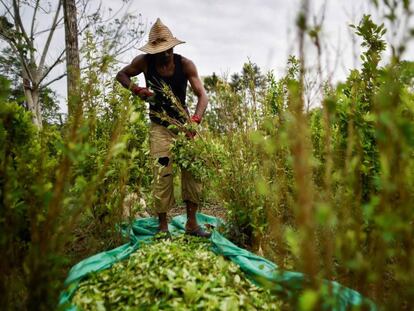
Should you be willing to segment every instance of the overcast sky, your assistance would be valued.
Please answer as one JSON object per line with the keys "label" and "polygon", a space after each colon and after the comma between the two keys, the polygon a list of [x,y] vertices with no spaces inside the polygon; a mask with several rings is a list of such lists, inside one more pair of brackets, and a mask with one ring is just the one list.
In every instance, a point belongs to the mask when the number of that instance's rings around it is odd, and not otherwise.
{"label": "overcast sky", "polygon": [[[213,72],[220,73],[233,73],[241,70],[243,64],[249,59],[257,64],[264,70],[273,69],[277,72],[283,72],[288,55],[294,53],[297,42],[295,38],[295,19],[299,6],[299,1],[273,0],[229,0],[225,1],[217,0],[205,0],[201,1],[177,0],[173,1],[159,0],[142,0],[133,2],[130,9],[142,14],[144,21],[150,25],[159,17],[171,30],[177,38],[187,42],[183,45],[177,46],[174,52],[182,54],[193,60],[198,67],[200,75],[208,75]],[[368,1],[354,0],[328,0],[326,16],[323,33],[324,39],[331,44],[327,47],[332,55],[332,64],[335,59],[335,49],[339,47],[342,55],[349,54],[342,60],[347,64],[352,64],[352,49],[349,38],[348,27],[349,23],[358,21],[367,7]],[[318,14],[324,1],[312,1],[313,13]],[[337,77],[344,77],[343,68],[338,68]],[[114,0],[107,0],[103,3],[113,4]],[[126,62],[130,55],[123,58]]]}
{"label": "overcast sky", "polygon": [[[148,25],[143,44],[147,41],[149,29],[158,16],[167,25],[175,37],[187,42],[176,47],[175,52],[181,54],[194,61],[201,76],[216,74],[230,74],[240,71],[244,63],[249,59],[261,67],[262,71],[273,70],[278,78],[283,74],[289,54],[296,54],[297,44],[295,29],[295,20],[299,6],[299,0],[189,0],[130,0],[129,11],[142,15],[143,22]],[[352,49],[348,25],[359,21],[364,13],[375,13],[369,5],[370,0],[327,0],[326,17],[323,26],[322,36],[324,44],[324,70],[333,74],[333,80],[343,80],[351,68],[360,64],[353,56],[361,51]],[[63,28],[54,40],[52,53],[58,54],[64,46]],[[134,50],[120,57],[120,67],[130,62],[140,51]],[[102,0],[103,7],[116,9],[123,5],[123,0]],[[64,97],[66,93],[66,83],[64,79],[52,85],[54,89]],[[325,1],[321,0],[312,1],[311,15],[318,15]],[[315,63],[315,50],[309,44],[306,54],[308,64]],[[412,44],[404,57],[411,60],[414,54]],[[62,100],[62,110],[66,112],[66,106]],[[56,71],[64,71],[64,65]],[[91,4],[99,1],[90,1]]]}

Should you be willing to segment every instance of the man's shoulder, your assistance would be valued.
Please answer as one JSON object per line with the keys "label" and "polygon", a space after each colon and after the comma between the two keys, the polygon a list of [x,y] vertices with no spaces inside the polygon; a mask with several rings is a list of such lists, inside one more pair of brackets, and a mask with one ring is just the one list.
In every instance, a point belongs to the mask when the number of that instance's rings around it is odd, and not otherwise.
{"label": "man's shoulder", "polygon": [[136,56],[135,56],[133,60],[133,63],[137,62],[138,63],[146,63],[148,62],[149,54],[140,54]]}
{"label": "man's shoulder", "polygon": [[136,56],[135,56],[129,66],[133,68],[142,72],[146,72],[146,71],[148,64],[148,58],[147,54],[140,54]]}
{"label": "man's shoulder", "polygon": [[182,64],[188,64],[193,62],[188,58],[182,55],[178,54],[177,55],[182,58],[181,59]]}
{"label": "man's shoulder", "polygon": [[194,68],[195,70],[195,65],[192,60],[183,56],[181,56],[181,61],[182,67],[185,72],[192,71]]}

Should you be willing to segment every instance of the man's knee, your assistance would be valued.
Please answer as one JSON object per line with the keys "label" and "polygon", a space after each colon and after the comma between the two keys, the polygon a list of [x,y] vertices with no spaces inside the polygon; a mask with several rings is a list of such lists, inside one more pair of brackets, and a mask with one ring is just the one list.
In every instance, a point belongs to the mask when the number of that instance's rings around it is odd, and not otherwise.
{"label": "man's knee", "polygon": [[159,159],[158,157],[158,162],[161,166],[161,177],[167,177],[171,175],[172,173],[171,169],[167,169],[170,162],[170,161],[169,157],[160,157]]}
{"label": "man's knee", "polygon": [[169,162],[169,157],[160,157],[159,159],[158,157],[158,162],[160,165],[165,167],[168,166]]}
{"label": "man's knee", "polygon": [[189,201],[193,203],[198,204],[199,203],[202,189],[202,184],[197,180],[194,177],[190,172],[186,170],[182,170],[182,195],[183,201]]}

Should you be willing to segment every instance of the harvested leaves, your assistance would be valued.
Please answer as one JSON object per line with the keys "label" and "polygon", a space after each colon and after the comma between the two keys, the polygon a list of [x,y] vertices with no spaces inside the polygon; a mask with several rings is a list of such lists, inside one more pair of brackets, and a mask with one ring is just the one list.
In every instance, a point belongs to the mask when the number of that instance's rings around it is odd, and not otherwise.
{"label": "harvested leaves", "polygon": [[267,290],[258,287],[245,278],[243,273],[238,266],[209,250],[209,242],[203,239],[185,236],[181,236],[166,240],[157,241],[144,245],[127,260],[116,263],[111,268],[92,275],[81,283],[73,298],[73,303],[83,310],[280,310],[281,303]]}

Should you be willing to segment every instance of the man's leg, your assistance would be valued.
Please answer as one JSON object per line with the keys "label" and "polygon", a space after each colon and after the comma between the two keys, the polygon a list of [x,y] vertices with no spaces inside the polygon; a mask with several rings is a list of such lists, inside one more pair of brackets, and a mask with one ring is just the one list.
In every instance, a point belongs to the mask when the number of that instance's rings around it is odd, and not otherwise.
{"label": "man's leg", "polygon": [[201,189],[201,184],[193,177],[191,173],[184,169],[182,169],[182,197],[186,204],[187,215],[186,232],[189,234],[196,236],[204,237],[208,238],[211,234],[201,229],[197,222],[196,215],[198,208],[198,204],[200,199]]}
{"label": "man's leg", "polygon": [[171,161],[169,157],[162,157],[158,159],[157,163],[154,168],[154,173],[153,194],[154,198],[155,210],[157,212],[159,220],[159,231],[168,231],[168,227],[167,212],[175,203],[173,191],[173,170]]}
{"label": "man's leg", "polygon": [[160,232],[167,232],[168,230],[168,226],[167,213],[158,213],[159,222],[159,226],[158,228]]}
{"label": "man's leg", "polygon": [[196,216],[198,205],[195,203],[188,201],[186,201],[187,218],[186,229],[188,231],[193,231],[198,229],[198,225],[197,221]]}
{"label": "man's leg", "polygon": [[159,219],[159,231],[168,231],[168,226],[167,213],[169,210],[175,203],[173,192],[173,175],[172,162],[170,148],[174,135],[165,127],[155,123],[151,123],[150,128],[150,152],[154,160],[153,176],[154,176],[153,186],[154,210],[157,214]]}

